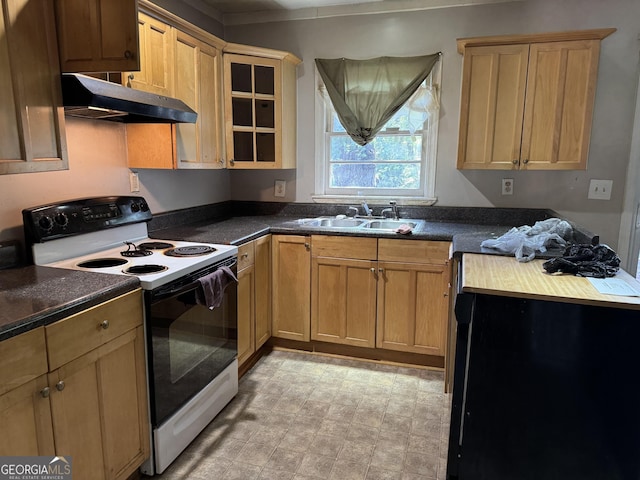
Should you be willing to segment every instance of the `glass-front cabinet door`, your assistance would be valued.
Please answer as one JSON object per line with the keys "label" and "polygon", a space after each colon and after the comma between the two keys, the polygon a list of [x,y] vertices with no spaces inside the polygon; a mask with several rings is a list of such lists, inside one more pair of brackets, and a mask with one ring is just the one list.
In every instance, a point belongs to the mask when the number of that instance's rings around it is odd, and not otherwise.
{"label": "glass-front cabinet door", "polygon": [[223,47],[224,67],[225,141],[227,165],[229,169],[287,169],[296,168],[297,107],[297,74],[296,69],[302,60],[288,52],[239,44],[228,43]]}
{"label": "glass-front cabinet door", "polygon": [[281,97],[282,93],[281,76],[281,62],[277,60],[241,55],[230,54],[225,56],[225,85],[226,91],[225,100],[227,147],[227,154],[230,168],[279,168],[278,162],[281,157]]}

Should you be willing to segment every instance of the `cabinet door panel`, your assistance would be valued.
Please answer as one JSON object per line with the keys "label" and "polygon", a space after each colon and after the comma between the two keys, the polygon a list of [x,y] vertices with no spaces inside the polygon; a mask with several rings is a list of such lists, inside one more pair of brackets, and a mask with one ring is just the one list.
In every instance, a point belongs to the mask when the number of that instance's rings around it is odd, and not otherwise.
{"label": "cabinet door panel", "polygon": [[[98,357],[97,350],[94,351],[68,364],[49,374],[49,381],[52,390],[51,397],[51,404],[56,454],[72,456],[74,477],[100,480],[105,478],[101,419],[98,376]],[[64,383],[63,390],[59,391],[55,386]]]}
{"label": "cabinet door panel", "polygon": [[136,70],[140,67],[137,23],[137,0],[55,0],[58,25],[58,35],[60,47],[62,72],[119,72],[127,70]]}
{"label": "cabinet door panel", "polygon": [[254,269],[255,266],[251,265],[238,272],[238,288],[237,292],[238,312],[238,337],[237,341],[238,353],[238,362],[240,366],[255,352],[255,329],[254,324],[255,320]]}
{"label": "cabinet door panel", "polygon": [[107,478],[126,478],[148,455],[148,421],[146,413],[146,384],[144,366],[144,344],[143,327],[138,327],[101,348],[98,368],[100,396],[102,408],[101,415],[104,444],[105,462],[107,466]]}
{"label": "cabinet door panel", "polygon": [[282,168],[282,119],[283,99],[282,95],[283,79],[282,61],[272,59],[246,55],[226,54],[224,62],[225,80],[225,127],[227,142],[227,155],[232,161],[229,166],[237,168]]}
{"label": "cabinet door panel", "polygon": [[175,50],[174,45],[173,31],[171,27],[147,15],[140,13],[138,19],[141,57],[140,64],[140,72],[131,72],[125,76],[127,86],[137,89],[166,96],[172,96],[173,87],[172,68],[167,68],[174,63]]}
{"label": "cabinet door panel", "polygon": [[175,97],[180,99],[199,114],[195,124],[176,124],[178,168],[219,168],[223,166],[221,162],[220,141],[219,100],[217,76],[219,71],[219,54],[218,50],[180,31],[176,31],[176,39]]}
{"label": "cabinet door panel", "polygon": [[529,65],[527,93],[524,116],[522,160],[525,169],[586,169],[593,102],[599,51],[599,40],[587,41],[555,42],[540,44],[532,44]]}
{"label": "cabinet door panel", "polygon": [[68,169],[68,164],[59,74],[59,67],[56,44],[53,4],[45,0],[6,0],[0,4],[0,79],[1,103],[0,122],[3,126],[3,136],[0,148],[0,174],[35,172]]}
{"label": "cabinet door panel", "polygon": [[271,310],[272,306],[271,295],[272,290],[271,285],[271,235],[259,238],[255,242],[255,348],[258,349],[266,342],[271,335]]}
{"label": "cabinet door panel", "polygon": [[378,283],[378,319],[376,347],[381,348],[442,356],[445,352],[448,298],[449,270],[447,266],[380,262],[381,273]]}
{"label": "cabinet door panel", "polygon": [[0,423],[3,433],[0,437],[0,456],[17,456],[54,455],[54,445],[49,398],[43,398],[40,393],[47,385],[47,375],[43,375],[0,396]]}
{"label": "cabinet door panel", "polygon": [[[174,93],[175,97],[181,100],[194,110],[198,112],[198,101],[197,82],[199,65],[198,64],[198,56],[199,54],[197,46],[189,37],[178,32],[175,54],[176,58],[175,81],[175,88]],[[197,148],[197,124],[182,123],[176,125],[177,133],[177,153],[179,162],[191,161],[195,161],[198,155]]]}
{"label": "cabinet door panel", "polygon": [[522,119],[526,81],[528,45],[509,45],[505,46],[475,47],[468,48],[464,58],[461,100],[461,110],[458,159],[458,168],[504,169],[514,167],[513,160],[519,161],[522,130]]}
{"label": "cabinet door panel", "polygon": [[293,340],[310,341],[310,266],[309,237],[292,235],[274,235],[272,239],[273,306],[272,311],[272,336]]}
{"label": "cabinet door panel", "polygon": [[368,261],[314,257],[312,264],[312,339],[355,346],[375,347],[376,289],[375,261]]}

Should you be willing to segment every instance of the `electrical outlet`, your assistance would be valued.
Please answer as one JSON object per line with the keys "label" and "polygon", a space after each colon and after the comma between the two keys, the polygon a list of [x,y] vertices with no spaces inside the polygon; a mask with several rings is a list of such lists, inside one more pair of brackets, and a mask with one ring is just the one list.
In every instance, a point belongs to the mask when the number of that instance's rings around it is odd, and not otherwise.
{"label": "electrical outlet", "polygon": [[130,191],[133,192],[139,192],[140,190],[139,180],[138,173],[136,172],[130,172],[129,178],[130,182]]}
{"label": "electrical outlet", "polygon": [[513,195],[513,191],[514,185],[513,179],[507,178],[503,178],[502,181],[502,195]]}
{"label": "electrical outlet", "polygon": [[607,200],[611,200],[611,195],[613,180],[601,180],[591,179],[588,194],[588,199]]}
{"label": "electrical outlet", "polygon": [[286,181],[282,180],[275,180],[274,191],[274,196],[277,197],[285,197],[286,189]]}

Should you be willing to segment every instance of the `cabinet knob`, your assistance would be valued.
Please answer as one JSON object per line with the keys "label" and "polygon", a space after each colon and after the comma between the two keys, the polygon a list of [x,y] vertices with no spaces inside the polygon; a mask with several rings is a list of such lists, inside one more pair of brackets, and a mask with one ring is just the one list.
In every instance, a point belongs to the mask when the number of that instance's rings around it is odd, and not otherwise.
{"label": "cabinet knob", "polygon": [[235,163],[234,159],[230,159],[229,162],[232,167]]}
{"label": "cabinet knob", "polygon": [[65,387],[65,385],[64,381],[60,380],[56,385],[56,389],[59,391],[63,391]]}
{"label": "cabinet knob", "polygon": [[514,159],[513,161],[512,159],[512,163],[515,165],[517,165],[519,163],[518,159]]}
{"label": "cabinet knob", "polygon": [[384,273],[384,268],[378,268],[378,270],[380,273]]}
{"label": "cabinet knob", "polygon": [[377,272],[375,271],[377,270],[373,267],[369,270],[373,273]]}
{"label": "cabinet knob", "polygon": [[105,320],[101,322],[99,326],[104,330],[108,329],[110,324],[108,320]]}
{"label": "cabinet knob", "polygon": [[310,244],[307,242],[305,242],[304,245],[307,250],[311,249],[310,248]]}
{"label": "cabinet knob", "polygon": [[524,159],[523,162],[524,164],[528,164],[529,163],[529,159]]}
{"label": "cabinet knob", "polygon": [[41,391],[40,393],[43,398],[48,398],[50,395],[50,388],[48,387],[44,387]]}
{"label": "cabinet knob", "polygon": [[248,257],[248,253],[244,253],[241,255],[241,259],[242,257],[243,259]]}

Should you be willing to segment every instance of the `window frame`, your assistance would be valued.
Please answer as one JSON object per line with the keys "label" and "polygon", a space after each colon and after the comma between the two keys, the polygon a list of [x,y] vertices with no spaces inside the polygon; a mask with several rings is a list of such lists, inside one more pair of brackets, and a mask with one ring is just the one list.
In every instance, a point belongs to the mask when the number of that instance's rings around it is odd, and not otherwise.
{"label": "window frame", "polygon": [[[345,188],[335,189],[329,188],[330,162],[328,157],[330,141],[332,134],[329,130],[333,110],[328,99],[325,101],[324,85],[316,69],[315,86],[315,147],[315,193],[312,197],[313,201],[319,203],[340,203],[345,201],[362,200],[387,202],[391,199],[400,201],[406,205],[433,205],[437,200],[435,193],[436,165],[437,161],[437,143],[439,124],[440,108],[436,115],[429,116],[425,123],[427,127],[423,129],[422,140],[422,154],[420,192],[397,189]],[[442,70],[442,57],[427,78],[427,83],[437,89],[439,99]],[[380,134],[385,134],[385,130],[381,130]]]}

